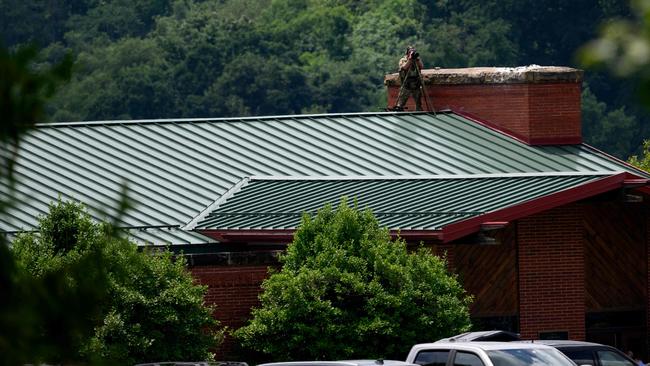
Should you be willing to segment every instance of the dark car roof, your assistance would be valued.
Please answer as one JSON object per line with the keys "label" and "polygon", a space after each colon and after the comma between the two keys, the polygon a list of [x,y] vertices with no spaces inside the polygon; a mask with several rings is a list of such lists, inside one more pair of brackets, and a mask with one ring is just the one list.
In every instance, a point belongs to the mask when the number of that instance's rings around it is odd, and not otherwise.
{"label": "dark car roof", "polygon": [[557,347],[591,347],[610,348],[614,348],[609,346],[601,344],[581,341],[565,340],[536,340],[531,342]]}
{"label": "dark car roof", "polygon": [[466,342],[473,341],[471,342],[480,341],[496,341],[500,342],[517,341],[521,339],[519,334],[511,332],[498,330],[494,330],[490,331],[482,331],[468,332],[456,335],[452,337],[440,339],[436,342]]}

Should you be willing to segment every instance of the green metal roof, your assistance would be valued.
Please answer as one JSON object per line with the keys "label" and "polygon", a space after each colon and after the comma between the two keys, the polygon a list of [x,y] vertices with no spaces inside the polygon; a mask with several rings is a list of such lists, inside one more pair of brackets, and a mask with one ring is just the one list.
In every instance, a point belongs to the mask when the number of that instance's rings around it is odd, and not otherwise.
{"label": "green metal roof", "polygon": [[603,172],[595,174],[569,174],[553,175],[523,174],[429,177],[334,177],[327,178],[257,177],[242,180],[227,196],[213,204],[209,213],[197,218],[196,231],[209,230],[256,229],[263,230],[296,229],[304,212],[312,214],[329,202],[336,208],[344,196],[357,203],[359,208],[370,208],[382,225],[394,230],[438,230],[447,225],[555,193],[615,174]]}
{"label": "green metal roof", "polygon": [[505,173],[631,171],[638,175],[644,174],[585,145],[557,146],[529,146],[500,133],[454,113],[362,113],[217,119],[81,122],[41,125],[27,136],[21,145],[16,168],[18,182],[16,206],[0,219],[0,229],[9,232],[32,229],[37,225],[36,216],[47,212],[48,204],[58,197],[83,201],[95,217],[102,218],[102,209],[115,207],[122,182],[129,183],[129,195],[135,206],[123,219],[122,226],[129,228],[133,238],[143,243],[202,243],[210,240],[198,234],[180,229],[245,176],[391,176],[414,175],[501,174]]}

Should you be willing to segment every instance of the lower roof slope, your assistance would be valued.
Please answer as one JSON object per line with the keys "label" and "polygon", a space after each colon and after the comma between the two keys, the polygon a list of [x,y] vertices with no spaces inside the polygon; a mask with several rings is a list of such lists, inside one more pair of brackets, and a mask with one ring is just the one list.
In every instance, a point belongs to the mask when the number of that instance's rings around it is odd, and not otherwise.
{"label": "lower roof slope", "polygon": [[440,230],[446,225],[558,192],[609,176],[616,173],[598,173],[594,174],[568,174],[547,176],[535,174],[512,174],[484,176],[404,177],[294,178],[253,177],[238,185],[239,189],[195,225],[194,230],[243,229],[258,229],[265,230],[297,228],[303,213],[313,214],[327,203],[336,207],[344,196],[361,209],[370,208],[377,217],[381,225],[393,230]]}
{"label": "lower roof slope", "polygon": [[179,229],[244,177],[255,176],[371,176],[505,174],[512,173],[630,171],[640,176],[645,174],[586,145],[554,146],[529,146],[458,114],[448,112],[435,115],[426,113],[376,113],[309,115],[250,118],[95,122],[40,125],[26,137],[20,147],[16,167],[16,204],[0,221],[0,228],[9,233],[36,228],[36,216],[45,214],[49,203],[60,197],[84,202],[95,217],[101,219],[103,210],[116,206],[122,182],[127,183],[134,208],[123,217],[121,224],[138,242],[161,244],[202,243],[210,240],[198,234]]}
{"label": "lower roof slope", "polygon": [[[513,211],[532,212],[540,208],[545,209],[604,192],[631,183],[638,184],[640,179],[626,180],[627,173],[615,172],[594,173],[561,173],[548,175],[537,173],[453,176],[383,177],[256,177],[246,178],[215,203],[186,227],[221,240],[237,240],[238,235],[247,238],[254,236],[260,241],[274,240],[280,232],[290,234],[297,228],[304,213],[312,215],[325,204],[338,206],[342,197],[348,197],[348,204],[353,204],[362,209],[370,209],[378,219],[380,225],[402,235],[417,236],[426,231],[429,238],[436,232],[436,239],[448,241],[461,237],[466,229],[457,230],[459,224],[485,219],[488,223],[495,218],[502,220],[500,212],[510,220],[518,216],[512,216]],[[486,222],[479,222],[475,229]],[[644,178],[642,184],[646,184],[648,180]],[[503,226],[508,222],[500,221]]]}

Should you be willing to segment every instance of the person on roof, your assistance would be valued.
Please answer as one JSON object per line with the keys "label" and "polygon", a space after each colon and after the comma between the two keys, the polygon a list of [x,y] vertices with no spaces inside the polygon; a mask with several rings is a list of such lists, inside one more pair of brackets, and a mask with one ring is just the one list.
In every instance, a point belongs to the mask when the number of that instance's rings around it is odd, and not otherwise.
{"label": "person on roof", "polygon": [[397,100],[397,104],[394,110],[403,110],[408,98],[412,95],[415,101],[417,111],[422,111],[421,98],[422,96],[420,71],[423,67],[423,63],[419,57],[419,54],[413,46],[408,46],[404,55],[399,61],[399,73],[401,85]]}

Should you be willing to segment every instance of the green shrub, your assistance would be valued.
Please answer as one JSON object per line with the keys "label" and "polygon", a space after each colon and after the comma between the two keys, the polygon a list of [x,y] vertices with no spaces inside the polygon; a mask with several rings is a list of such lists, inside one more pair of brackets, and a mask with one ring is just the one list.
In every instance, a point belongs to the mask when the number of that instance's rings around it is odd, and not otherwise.
{"label": "green shrub", "polygon": [[[79,334],[74,344],[78,355],[72,361],[78,360],[109,364],[134,364],[139,362],[187,360],[205,360],[211,357],[209,350],[217,346],[222,338],[222,333],[212,315],[212,308],[205,306],[203,299],[206,287],[195,284],[182,257],[174,258],[169,251],[159,252],[139,251],[136,245],[123,238],[116,237],[108,225],[94,222],[80,204],[60,201],[51,205],[49,215],[39,218],[39,233],[24,234],[17,237],[12,246],[12,251],[20,268],[37,278],[54,273],[67,273],[62,289],[76,294],[75,289],[95,288],[105,296],[98,298],[97,311],[76,321],[92,325],[90,334]],[[68,309],[64,313],[75,319],[75,309],[79,307],[78,296],[73,296],[68,303],[59,305]],[[85,264],[85,272],[69,272],[67,268],[77,268],[80,261],[88,262],[88,258],[95,258],[94,262]],[[93,283],[87,281],[93,278],[101,279]],[[50,362],[72,360],[45,360]],[[98,271],[100,275],[88,275]],[[99,254],[89,257],[89,253]]]}
{"label": "green shrub", "polygon": [[410,254],[403,239],[392,240],[387,229],[381,228],[371,212],[349,207],[345,199],[335,210],[330,204],[320,210],[314,218],[304,214],[302,222],[286,252],[281,258],[282,269],[272,274],[263,284],[260,307],[253,310],[253,317],[249,324],[237,330],[235,335],[245,349],[261,353],[264,358],[274,360],[374,358],[403,358],[410,347],[417,342],[431,341],[467,330],[470,326],[468,306],[471,301],[455,277],[447,272],[445,260],[435,256],[427,248],[421,247]]}

